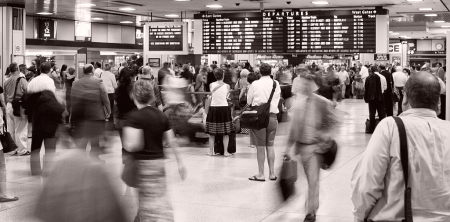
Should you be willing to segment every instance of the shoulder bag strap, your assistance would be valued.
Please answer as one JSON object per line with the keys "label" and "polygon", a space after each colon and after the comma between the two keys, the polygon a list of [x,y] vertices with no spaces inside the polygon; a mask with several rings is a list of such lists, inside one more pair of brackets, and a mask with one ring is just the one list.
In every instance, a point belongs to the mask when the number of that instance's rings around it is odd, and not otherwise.
{"label": "shoulder bag strap", "polygon": [[405,221],[408,222],[412,222],[413,220],[412,214],[411,193],[411,189],[408,185],[409,174],[409,163],[408,152],[407,139],[406,130],[403,121],[398,117],[393,117],[397,125],[399,133],[400,145],[400,155],[403,172],[405,183],[404,207],[405,211]]}
{"label": "shoulder bag strap", "polygon": [[211,95],[216,91],[222,86],[225,85],[224,82],[223,84],[216,86],[211,93]]}
{"label": "shoulder bag strap", "polygon": [[16,97],[18,85],[23,77],[19,77],[16,81],[15,89],[13,99],[16,99]]}
{"label": "shoulder bag strap", "polygon": [[276,87],[276,83],[277,82],[273,81],[273,88],[271,94],[267,103],[270,104],[272,100]]}

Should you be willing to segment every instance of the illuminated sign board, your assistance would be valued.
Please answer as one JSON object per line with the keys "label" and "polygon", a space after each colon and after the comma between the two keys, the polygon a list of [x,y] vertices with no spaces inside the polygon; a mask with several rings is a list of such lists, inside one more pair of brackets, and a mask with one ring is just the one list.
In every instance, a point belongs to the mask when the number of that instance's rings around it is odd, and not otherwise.
{"label": "illuminated sign board", "polygon": [[50,19],[38,19],[38,38],[45,39],[54,39],[56,30],[55,29],[55,21]]}
{"label": "illuminated sign board", "polygon": [[91,41],[91,23],[89,22],[75,21],[75,40],[80,41]]}
{"label": "illuminated sign board", "polygon": [[172,25],[149,25],[149,51],[183,51],[183,24],[174,24]]}
{"label": "illuminated sign board", "polygon": [[366,10],[328,11],[287,11],[217,14],[196,14],[193,18],[202,20],[203,30],[203,54],[226,54],[230,53],[237,54],[270,53],[375,53],[376,45],[376,15],[384,15],[388,12],[383,9]]}
{"label": "illuminated sign board", "polygon": [[389,61],[390,59],[390,58],[389,54],[374,54],[374,60],[377,61]]}
{"label": "illuminated sign board", "polygon": [[135,35],[136,33],[135,40],[135,44],[139,45],[143,45],[144,33],[143,29],[141,28],[136,28],[136,30]]}

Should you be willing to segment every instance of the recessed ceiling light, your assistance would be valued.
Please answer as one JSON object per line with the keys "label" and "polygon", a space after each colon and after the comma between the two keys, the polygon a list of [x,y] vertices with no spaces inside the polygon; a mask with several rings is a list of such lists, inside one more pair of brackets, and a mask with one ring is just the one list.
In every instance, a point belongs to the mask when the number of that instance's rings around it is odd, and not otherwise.
{"label": "recessed ceiling light", "polygon": [[183,2],[190,1],[192,0],[173,0],[176,1]]}
{"label": "recessed ceiling light", "polygon": [[398,36],[401,38],[406,38],[408,36]]}
{"label": "recessed ceiling light", "polygon": [[424,0],[422,0],[406,0],[409,2],[420,2]]}
{"label": "recessed ceiling light", "polygon": [[411,39],[413,37],[407,37],[409,36],[405,37],[407,39]]}
{"label": "recessed ceiling light", "polygon": [[432,17],[437,16],[437,14],[425,14],[425,16]]}
{"label": "recessed ceiling light", "polygon": [[123,8],[119,8],[119,10],[126,11],[133,11],[137,9],[129,7],[125,7]]}
{"label": "recessed ceiling light", "polygon": [[446,21],[434,21],[434,23],[444,23]]}
{"label": "recessed ceiling light", "polygon": [[92,18],[92,20],[103,20],[103,18]]}
{"label": "recessed ceiling light", "polygon": [[222,5],[214,4],[212,5],[206,5],[207,8],[222,8],[223,6]]}
{"label": "recessed ceiling light", "polygon": [[77,4],[78,7],[92,7],[96,6],[96,4],[88,3],[80,3],[82,4]]}
{"label": "recessed ceiling light", "polygon": [[130,21],[122,21],[119,23],[126,24],[130,24],[134,22]]}
{"label": "recessed ceiling light", "polygon": [[176,18],[180,16],[176,14],[168,14],[166,15],[165,16],[165,17],[174,18]]}
{"label": "recessed ceiling light", "polygon": [[54,13],[46,12],[40,12],[36,14],[43,15],[51,15]]}
{"label": "recessed ceiling light", "polygon": [[399,35],[399,33],[391,33],[391,35]]}
{"label": "recessed ceiling light", "polygon": [[419,8],[420,11],[430,11],[434,9],[431,8]]}
{"label": "recessed ceiling light", "polygon": [[440,26],[443,28],[450,28],[450,26],[446,25],[447,26]]}
{"label": "recessed ceiling light", "polygon": [[311,4],[321,5],[325,5],[330,4],[326,1],[315,1],[310,3],[313,3]]}
{"label": "recessed ceiling light", "polygon": [[389,33],[393,33],[393,31],[389,31]]}

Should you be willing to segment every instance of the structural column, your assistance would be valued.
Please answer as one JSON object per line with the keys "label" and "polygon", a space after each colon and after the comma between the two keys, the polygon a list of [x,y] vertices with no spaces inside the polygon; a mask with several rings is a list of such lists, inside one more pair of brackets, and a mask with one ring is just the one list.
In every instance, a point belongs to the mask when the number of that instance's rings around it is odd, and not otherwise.
{"label": "structural column", "polygon": [[0,7],[0,18],[1,25],[0,33],[1,51],[0,66],[1,76],[0,80],[0,84],[2,87],[5,79],[4,75],[6,70],[10,63],[15,62],[19,64],[25,64],[25,46],[26,48],[25,39],[26,38],[25,31],[25,25],[26,17],[25,12],[24,5],[10,4],[12,5],[7,4],[4,6]]}
{"label": "structural column", "polygon": [[449,121],[450,121],[450,69],[449,71],[450,63],[450,31],[447,31],[446,40],[446,70],[447,68],[446,73],[446,101],[441,101],[442,103],[445,102],[446,104],[446,120]]}

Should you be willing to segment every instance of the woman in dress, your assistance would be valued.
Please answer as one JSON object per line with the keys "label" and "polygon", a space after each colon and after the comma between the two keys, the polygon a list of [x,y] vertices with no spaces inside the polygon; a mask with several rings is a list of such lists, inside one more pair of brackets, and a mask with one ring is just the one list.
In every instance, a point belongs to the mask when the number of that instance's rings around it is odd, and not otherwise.
{"label": "woman in dress", "polygon": [[[229,141],[229,135],[231,134],[232,124],[231,110],[229,106],[228,107],[227,97],[231,87],[223,82],[224,76],[224,71],[221,67],[214,70],[214,74],[217,81],[210,84],[211,93],[212,99],[207,116],[206,121],[206,128],[205,132],[210,135],[209,143],[210,151],[207,155],[214,156],[215,154],[214,149],[215,135],[223,135],[223,144],[225,148],[228,147]],[[224,156],[227,157],[232,155],[225,150],[224,151]]]}
{"label": "woman in dress", "polygon": [[153,90],[149,81],[143,80],[139,80],[135,82],[132,91],[132,96],[137,109],[133,111],[128,115],[125,126],[123,129],[123,140],[124,148],[132,155],[137,166],[137,179],[139,191],[139,209],[135,221],[174,221],[173,217],[172,208],[167,197],[164,161],[163,139],[172,147],[178,164],[178,168],[180,175],[183,180],[186,178],[187,172],[183,164],[178,151],[178,147],[174,133],[172,130],[168,119],[162,111],[150,105],[155,98]]}

